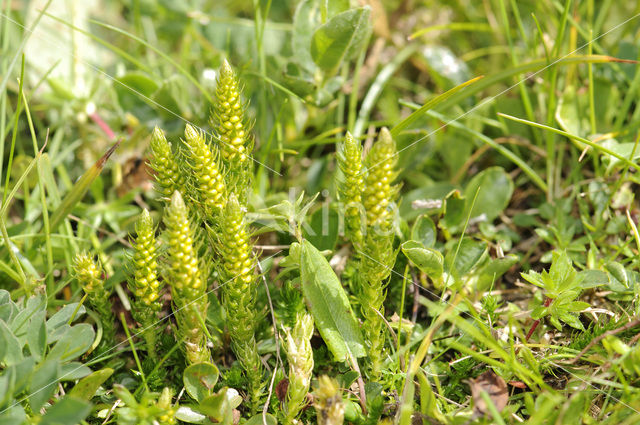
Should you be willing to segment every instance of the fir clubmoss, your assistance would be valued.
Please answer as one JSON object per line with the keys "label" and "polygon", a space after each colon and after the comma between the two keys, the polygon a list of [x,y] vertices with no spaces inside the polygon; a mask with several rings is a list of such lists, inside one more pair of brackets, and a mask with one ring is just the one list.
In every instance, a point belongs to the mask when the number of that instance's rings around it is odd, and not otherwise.
{"label": "fir clubmoss", "polygon": [[135,226],[136,236],[132,243],[134,251],[132,258],[133,277],[129,282],[129,288],[135,296],[132,312],[134,319],[141,324],[148,354],[151,358],[156,359],[156,330],[153,326],[158,318],[158,313],[163,308],[160,299],[162,286],[158,279],[157,272],[157,245],[155,237],[155,228],[148,210],[144,209]]}
{"label": "fir clubmoss", "polygon": [[393,229],[394,213],[390,207],[394,203],[399,187],[391,185],[397,174],[394,168],[396,160],[396,148],[390,133],[386,128],[382,128],[378,140],[372,147],[366,158],[367,173],[365,179],[363,199],[367,220],[363,244],[358,253],[359,260],[356,277],[357,295],[363,318],[363,332],[368,343],[370,363],[369,374],[373,380],[379,380],[381,373],[385,339],[384,306],[386,283],[395,261],[395,252],[393,248]]}
{"label": "fir clubmoss", "polygon": [[171,142],[168,142],[162,130],[155,126],[152,136],[150,145],[152,154],[150,165],[155,172],[156,190],[162,197],[169,199],[175,190],[183,191],[186,180],[177,160],[176,154],[172,150]]}
{"label": "fir clubmoss", "polygon": [[210,360],[210,356],[206,344],[204,329],[208,301],[206,295],[206,286],[200,272],[199,263],[193,239],[194,232],[190,224],[187,209],[179,192],[175,191],[171,199],[171,202],[165,213],[164,221],[166,226],[165,234],[168,244],[167,255],[169,264],[167,280],[171,286],[173,303],[176,310],[179,337],[184,337],[187,361],[192,364]]}
{"label": "fir clubmoss", "polygon": [[215,102],[210,121],[220,142],[220,151],[224,162],[228,169],[229,176],[228,180],[230,191],[234,192],[239,197],[241,202],[245,202],[247,190],[250,184],[253,166],[251,156],[254,142],[250,132],[250,126],[246,121],[246,107],[241,98],[241,90],[237,76],[227,61],[225,60],[219,69],[219,77],[217,82]]}
{"label": "fir clubmoss", "polygon": [[314,330],[313,319],[311,315],[307,313],[299,313],[293,330],[285,329],[286,339],[287,358],[289,365],[289,373],[288,378],[289,382],[284,422],[286,424],[292,424],[296,423],[296,417],[306,404],[306,398],[310,385],[314,363],[313,358],[313,353],[310,341]]}
{"label": "fir clubmoss", "polygon": [[115,318],[109,298],[109,292],[104,288],[103,273],[99,264],[95,263],[93,258],[86,253],[79,253],[75,255],[74,264],[74,268],[75,276],[86,294],[90,305],[98,314],[102,322],[103,334],[99,351],[103,351],[114,343],[115,339],[115,327],[114,329]]}
{"label": "fir clubmoss", "polygon": [[204,206],[205,210],[208,214],[218,212],[223,208],[226,194],[224,179],[219,166],[216,156],[206,143],[202,132],[187,124],[185,131],[185,143],[188,153],[188,162],[192,172],[193,180],[198,197],[199,202]]}
{"label": "fir clubmoss", "polygon": [[345,233],[348,239],[357,247],[361,246],[363,237],[362,226],[363,222],[361,212],[363,211],[362,200],[362,195],[364,187],[362,156],[362,148],[359,141],[354,138],[348,131],[343,142],[339,147],[337,156],[339,168],[342,174],[342,178],[338,182],[338,190],[341,202],[343,206],[345,226]]}
{"label": "fir clubmoss", "polygon": [[255,337],[255,332],[258,321],[258,314],[256,310],[257,282],[254,270],[255,262],[245,220],[245,214],[235,195],[231,194],[229,198],[225,211],[221,218],[221,227],[219,248],[222,255],[222,269],[225,277],[222,285],[223,303],[226,313],[228,330],[231,338],[232,348],[245,371],[249,383],[252,408],[255,412],[261,391],[262,370]]}
{"label": "fir clubmoss", "polygon": [[341,425],[344,421],[344,405],[340,391],[339,383],[336,380],[325,375],[318,377],[318,387],[315,391],[316,400],[315,405],[317,416],[317,421],[318,425]]}
{"label": "fir clubmoss", "polygon": [[379,135],[378,141],[373,145],[366,158],[365,164],[367,168],[364,186],[363,201],[367,219],[367,228],[378,226],[387,231],[392,220],[388,220],[392,213],[389,209],[390,204],[394,201],[400,187],[391,185],[397,174],[394,169],[397,158],[395,143],[390,133],[387,128],[382,128]]}

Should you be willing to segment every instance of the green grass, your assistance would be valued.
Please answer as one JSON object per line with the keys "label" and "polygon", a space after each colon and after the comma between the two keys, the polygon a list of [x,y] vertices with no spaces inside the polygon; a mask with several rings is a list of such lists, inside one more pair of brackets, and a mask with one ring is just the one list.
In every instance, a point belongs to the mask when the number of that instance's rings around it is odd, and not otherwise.
{"label": "green grass", "polygon": [[[640,304],[640,158],[639,57],[640,3],[603,0],[371,2],[371,8],[344,1],[214,2],[119,1],[67,9],[52,1],[44,6],[0,1],[0,182],[0,422],[15,424],[295,423],[596,424],[640,423],[640,349],[638,343]],[[221,105],[215,86],[225,59],[239,77],[239,104]],[[189,249],[166,231],[169,199],[177,188],[187,215],[170,219],[173,234],[189,235]],[[162,129],[171,145],[159,162],[149,145],[154,128]],[[238,115],[243,139],[221,146],[225,123]],[[97,263],[90,285],[73,261],[84,251]],[[393,136],[393,158],[365,156]],[[363,204],[362,216],[344,214],[347,197]],[[136,223],[145,208],[146,243],[136,240]],[[208,190],[201,170],[222,170]],[[195,132],[186,125],[202,130],[207,145],[194,147]],[[179,178],[166,180],[159,167],[174,166]],[[349,159],[341,149],[348,131],[353,137]],[[248,146],[247,163],[237,160],[237,147]],[[157,277],[160,293],[143,289]],[[176,267],[184,250],[191,261]],[[375,214],[376,201],[390,206]],[[150,175],[149,160],[161,178]]]}

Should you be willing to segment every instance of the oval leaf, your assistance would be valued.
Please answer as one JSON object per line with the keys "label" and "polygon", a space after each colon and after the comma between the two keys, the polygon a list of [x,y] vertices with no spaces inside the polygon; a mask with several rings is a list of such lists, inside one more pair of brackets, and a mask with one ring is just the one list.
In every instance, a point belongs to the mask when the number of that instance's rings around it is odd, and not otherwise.
{"label": "oval leaf", "polygon": [[246,422],[245,421],[245,425],[277,425],[277,421],[275,417],[270,414],[266,414],[263,418],[263,414],[259,414],[252,417]]}
{"label": "oval leaf", "polygon": [[90,348],[95,336],[95,333],[91,325],[84,323],[71,327],[67,333],[56,343],[48,355],[46,360],[56,359],[65,360],[71,360],[83,354]]}
{"label": "oval leaf", "polygon": [[443,274],[443,257],[441,253],[431,248],[427,248],[417,241],[411,240],[402,244],[401,248],[406,257],[421,271],[433,279],[438,279]]}
{"label": "oval leaf", "polygon": [[514,186],[512,179],[501,167],[491,167],[476,175],[467,185],[464,192],[466,200],[465,211],[465,217],[472,218],[482,216],[486,217],[486,221],[491,222],[505,209],[511,198],[513,192]]}
{"label": "oval leaf", "polygon": [[184,370],[183,377],[183,381],[186,390],[190,396],[199,402],[212,393],[212,390],[218,380],[219,375],[219,371],[217,367],[210,363],[205,362],[191,365]]}
{"label": "oval leaf", "polygon": [[487,250],[487,245],[485,242],[481,242],[468,238],[463,238],[459,245],[455,244],[455,249],[448,250],[445,260],[445,266],[449,269],[449,273],[456,279],[460,278],[471,271],[480,261]]}
{"label": "oval leaf", "polygon": [[69,393],[69,395],[80,399],[89,401],[95,394],[101,385],[113,374],[114,370],[110,368],[105,368],[94,372],[80,380],[72,389]]}
{"label": "oval leaf", "polygon": [[364,345],[359,326],[345,292],[335,273],[323,255],[308,241],[304,240],[301,245],[301,262],[300,267],[303,295],[310,311],[314,318],[316,326],[328,347],[337,361],[344,361],[349,357],[353,359],[366,355]]}
{"label": "oval leaf", "polygon": [[425,215],[420,215],[416,220],[412,228],[411,235],[411,239],[412,239],[421,243],[426,247],[433,247],[436,241],[437,234],[435,225],[431,218]]}
{"label": "oval leaf", "polygon": [[316,30],[312,37],[310,51],[314,62],[325,72],[330,73],[337,69],[343,60],[347,60],[354,56],[358,53],[370,30],[370,7],[363,7],[346,11],[335,16],[326,23]]}

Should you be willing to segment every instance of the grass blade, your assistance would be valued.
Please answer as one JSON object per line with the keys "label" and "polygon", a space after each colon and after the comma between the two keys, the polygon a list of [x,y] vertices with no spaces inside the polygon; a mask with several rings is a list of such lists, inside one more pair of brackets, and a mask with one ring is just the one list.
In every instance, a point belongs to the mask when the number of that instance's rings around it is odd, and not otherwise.
{"label": "grass blade", "polygon": [[87,192],[91,184],[100,174],[106,162],[121,142],[121,140],[119,140],[90,168],[86,171],[74,185],[69,192],[64,198],[61,203],[51,216],[51,229],[55,230]]}

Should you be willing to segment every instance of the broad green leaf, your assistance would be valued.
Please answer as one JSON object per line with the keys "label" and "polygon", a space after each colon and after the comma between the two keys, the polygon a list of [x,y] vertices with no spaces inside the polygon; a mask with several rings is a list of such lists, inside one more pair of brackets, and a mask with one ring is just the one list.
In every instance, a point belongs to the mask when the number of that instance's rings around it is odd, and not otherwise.
{"label": "broad green leaf", "polygon": [[[558,101],[558,105],[556,109],[555,116],[557,122],[562,130],[583,137],[589,136],[590,131],[590,127],[588,115],[581,112],[589,109],[588,100],[588,96],[576,95],[576,90],[574,86],[569,86],[564,89]],[[579,148],[585,148],[582,144]]]}
{"label": "broad green leaf", "polygon": [[467,63],[459,58],[450,48],[432,43],[427,43],[424,47],[419,50],[420,55],[427,63],[430,74],[438,86],[445,87],[451,87],[461,84],[469,79],[470,73]]}
{"label": "broad green leaf", "polygon": [[[5,377],[10,377],[10,381],[13,387],[12,392],[16,394],[20,393],[26,389],[30,381],[36,365],[36,360],[33,356],[29,356],[19,363],[8,367],[6,369]],[[1,410],[3,394],[4,394],[8,397],[12,395],[3,392],[3,388],[0,388],[0,410]]]}
{"label": "broad green leaf", "polygon": [[80,306],[78,309],[78,303],[70,303],[63,307],[49,318],[46,323],[47,333],[47,337],[50,338],[55,330],[69,322],[75,313],[75,317],[76,319],[80,317],[86,313],[86,310],[84,306]]}
{"label": "broad green leaf", "polygon": [[583,330],[584,330],[584,327],[578,318],[573,314],[568,312],[564,312],[566,313],[561,314],[559,318],[570,326],[576,329]]}
{"label": "broad green leaf", "polygon": [[92,373],[92,370],[87,366],[79,362],[70,362],[61,364],[61,368],[60,381],[74,381],[82,378]]}
{"label": "broad green leaf", "polygon": [[309,230],[305,225],[304,230],[304,237],[310,241],[317,248],[322,251],[327,250],[332,250],[335,248],[338,236],[340,220],[338,213],[334,209],[323,206],[312,215],[309,224]]}
{"label": "broad green leaf", "polygon": [[[122,84],[122,85],[135,90],[137,95],[141,94],[147,97],[151,96],[159,87],[157,82],[146,74],[138,71],[134,71],[126,74],[116,80]],[[119,85],[115,85],[116,88]]]}
{"label": "broad green leaf", "polygon": [[200,402],[207,396],[211,395],[213,388],[218,381],[219,371],[217,367],[210,363],[205,362],[191,365],[186,368],[183,373],[183,381],[185,388],[189,395],[197,401]]}
{"label": "broad green leaf", "polygon": [[19,404],[8,408],[0,413],[0,424],[24,424],[27,418],[23,407]]}
{"label": "broad green leaf", "polygon": [[449,274],[453,275],[457,279],[462,277],[471,271],[481,260],[487,250],[487,244],[484,242],[480,242],[470,238],[464,237],[459,244],[454,244],[455,248],[448,251],[445,258],[445,266],[448,270]]}
{"label": "broad green leaf", "polygon": [[34,314],[34,315],[30,320],[27,330],[27,340],[30,352],[39,360],[44,354],[47,340],[46,337],[46,324],[45,320],[47,311],[43,310]]}
{"label": "broad green leaf", "polygon": [[259,414],[252,417],[246,422],[245,421],[245,425],[277,425],[278,423],[276,419],[273,415],[269,414],[266,414],[264,418],[262,414]]}
{"label": "broad green leaf", "polygon": [[3,320],[0,320],[0,362],[8,366],[19,362],[23,360],[22,349],[19,341]]}
{"label": "broad green leaf", "polygon": [[39,423],[39,425],[59,425],[63,424],[67,425],[78,424],[84,419],[85,419],[91,410],[91,405],[89,402],[68,396],[65,397],[57,401],[54,405],[49,408]]}
{"label": "broad green leaf", "polygon": [[293,23],[292,39],[291,39],[293,54],[292,58],[307,72],[312,72],[315,67],[313,59],[310,52],[310,47],[314,29],[318,27],[321,23],[321,14],[317,0],[304,0],[299,3],[294,14]]}
{"label": "broad green leaf", "polygon": [[505,209],[511,198],[514,189],[514,185],[510,176],[500,167],[491,167],[477,174],[468,184],[465,189],[464,194],[466,199],[465,210],[465,217],[475,218],[483,215],[486,217],[486,221],[491,222]]}
{"label": "broad green leaf", "polygon": [[114,370],[110,368],[103,368],[105,369],[98,370],[83,378],[76,384],[68,394],[76,398],[89,401],[95,394],[101,385],[113,374]]}
{"label": "broad green leaf", "polygon": [[492,283],[493,283],[505,273],[515,264],[518,262],[518,256],[511,254],[507,255],[507,256],[490,260],[486,265],[484,265],[480,271],[480,276],[478,281],[477,288],[480,291],[484,291],[489,289]]}
{"label": "broad green leaf", "polygon": [[27,333],[28,325],[31,318],[39,311],[46,311],[47,302],[45,294],[38,294],[28,299],[23,309],[20,310],[11,323],[11,328],[14,333],[19,339]]}
{"label": "broad green leaf", "polygon": [[363,341],[359,326],[345,292],[335,273],[324,256],[308,241],[304,240],[301,245],[300,269],[302,289],[305,300],[310,311],[314,318],[316,326],[332,354],[337,361],[344,361],[348,358],[355,359],[366,355]]}
{"label": "broad green leaf", "polygon": [[84,323],[73,326],[73,327],[54,345],[47,357],[48,360],[54,359],[69,360],[76,358],[85,353],[91,346],[95,337],[95,333],[91,325]]}
{"label": "broad green leaf", "polygon": [[444,216],[438,225],[441,225],[448,229],[452,230],[463,225],[466,218],[464,214],[465,210],[465,200],[458,190],[454,190],[445,197],[443,205],[444,207]]}
{"label": "broad green leaf", "polygon": [[14,302],[11,299],[10,293],[4,289],[0,289],[0,319],[6,323],[10,323],[17,313],[18,309]]}
{"label": "broad green leaf", "polygon": [[312,36],[310,52],[314,61],[321,69],[330,74],[334,72],[344,60],[348,60],[358,54],[369,33],[371,25],[370,20],[370,8],[366,6],[361,8],[353,9],[346,11],[335,16],[326,23],[317,29]]}
{"label": "broad green leaf", "polygon": [[39,365],[33,374],[29,387],[29,402],[30,406],[33,411],[39,411],[44,405],[53,395],[57,389],[57,381],[60,374],[60,363],[56,360],[47,360]]}
{"label": "broad green leaf", "polygon": [[216,394],[205,397],[200,403],[196,409],[218,423],[225,425],[232,425],[233,421],[233,416],[232,409],[227,396],[228,387],[225,387]]}
{"label": "broad green leaf", "polygon": [[437,237],[436,228],[434,223],[431,218],[425,215],[420,215],[416,220],[412,228],[411,233],[411,239],[422,243],[426,248],[433,247],[436,241]]}
{"label": "broad green leaf", "polygon": [[434,249],[425,247],[417,241],[411,240],[402,244],[401,249],[410,261],[424,273],[432,279],[437,279],[441,277],[443,272],[443,257],[441,253]]}
{"label": "broad green leaf", "polygon": [[181,421],[189,423],[200,424],[205,422],[207,418],[206,416],[198,412],[191,406],[181,405],[176,412],[175,417]]}
{"label": "broad green leaf", "polygon": [[581,279],[580,284],[580,288],[585,289],[592,288],[600,286],[605,285],[609,282],[609,280],[606,273],[600,270],[584,270],[578,273]]}

